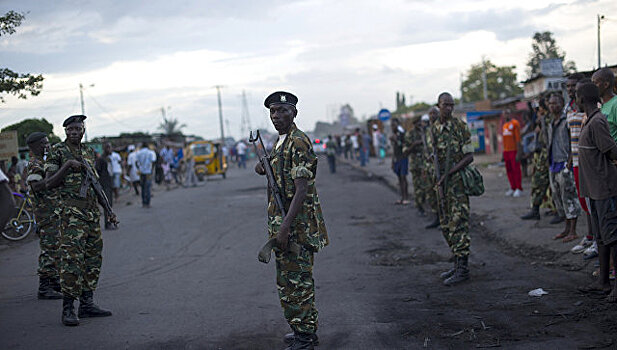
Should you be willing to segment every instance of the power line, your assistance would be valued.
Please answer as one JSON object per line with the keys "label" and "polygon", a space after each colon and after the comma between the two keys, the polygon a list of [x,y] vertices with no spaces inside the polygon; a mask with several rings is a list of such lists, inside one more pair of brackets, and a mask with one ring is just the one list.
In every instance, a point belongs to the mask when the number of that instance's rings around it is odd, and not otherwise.
{"label": "power line", "polygon": [[126,127],[132,128],[131,126],[125,123],[124,122],[113,117],[111,113],[105,108],[92,96],[88,94],[87,95],[99,108],[105,115],[106,113],[106,117]]}

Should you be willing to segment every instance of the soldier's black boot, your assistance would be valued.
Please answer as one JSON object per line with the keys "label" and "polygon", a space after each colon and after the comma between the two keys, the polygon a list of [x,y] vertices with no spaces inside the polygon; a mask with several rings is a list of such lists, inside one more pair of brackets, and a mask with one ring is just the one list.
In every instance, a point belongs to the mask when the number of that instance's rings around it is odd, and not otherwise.
{"label": "soldier's black boot", "polygon": [[62,323],[66,326],[79,326],[79,319],[75,313],[74,306],[74,298],[66,295],[63,298],[63,302]]}
{"label": "soldier's black boot", "polygon": [[[286,334],[283,339],[284,341],[287,345],[291,345],[293,342],[295,338],[295,333],[291,332],[291,333]],[[312,339],[313,345],[315,346],[319,345],[319,342],[318,337],[315,333],[309,335]]]}
{"label": "soldier's black boot", "polygon": [[443,283],[448,286],[454,285],[469,279],[468,259],[467,255],[463,257],[459,257],[455,260],[457,261],[456,270],[452,276],[446,279]]}
{"label": "soldier's black boot", "polygon": [[443,280],[448,278],[452,276],[455,272],[457,267],[457,262],[458,258],[455,257],[455,260],[452,268],[440,274],[440,278]]}
{"label": "soldier's black boot", "polygon": [[426,229],[437,228],[440,224],[438,215],[437,217],[436,215],[434,221],[429,224],[425,226]]}
{"label": "soldier's black boot", "polygon": [[61,288],[60,281],[59,277],[55,277],[50,279],[50,285],[53,290],[59,293],[61,293]]}
{"label": "soldier's black boot", "polygon": [[102,309],[97,305],[93,301],[93,291],[83,291],[80,299],[80,303],[79,307],[78,312],[79,317],[83,318],[90,317],[104,317],[112,315],[111,311]]}
{"label": "soldier's black boot", "polygon": [[530,212],[520,217],[523,220],[540,220],[539,206],[533,206],[530,211]]}
{"label": "soldier's black boot", "polygon": [[293,340],[290,346],[285,349],[286,350],[313,350],[314,346],[313,339],[311,334],[303,333],[295,333],[294,336]]}
{"label": "soldier's black boot", "polygon": [[44,299],[48,300],[51,299],[62,299],[63,295],[54,290],[51,284],[51,280],[49,278],[45,278],[41,277],[39,280],[38,297],[38,299]]}

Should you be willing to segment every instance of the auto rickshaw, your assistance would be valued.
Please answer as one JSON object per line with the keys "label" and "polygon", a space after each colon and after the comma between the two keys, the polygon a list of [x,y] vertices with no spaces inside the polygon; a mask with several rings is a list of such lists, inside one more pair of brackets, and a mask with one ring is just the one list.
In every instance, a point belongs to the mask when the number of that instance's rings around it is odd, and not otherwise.
{"label": "auto rickshaw", "polygon": [[222,145],[220,142],[206,141],[194,141],[189,146],[193,154],[195,163],[194,170],[196,175],[200,181],[203,181],[206,176],[216,175],[221,174],[223,178],[226,178],[227,162],[226,158],[222,150]]}

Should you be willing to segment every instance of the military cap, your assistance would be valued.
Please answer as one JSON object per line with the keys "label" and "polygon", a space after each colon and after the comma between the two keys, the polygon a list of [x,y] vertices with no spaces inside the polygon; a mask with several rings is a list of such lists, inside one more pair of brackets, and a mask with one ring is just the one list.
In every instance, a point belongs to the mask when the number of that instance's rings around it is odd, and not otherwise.
{"label": "military cap", "polygon": [[73,115],[69,117],[63,122],[63,127],[67,127],[70,124],[76,122],[83,122],[83,121],[88,118],[84,115]]}
{"label": "military cap", "polygon": [[27,136],[26,141],[27,144],[32,144],[48,136],[47,135],[47,134],[43,132],[33,132]]}
{"label": "military cap", "polygon": [[271,94],[265,99],[264,104],[266,108],[270,108],[271,104],[286,104],[296,106],[298,99],[296,96],[288,92],[278,91]]}

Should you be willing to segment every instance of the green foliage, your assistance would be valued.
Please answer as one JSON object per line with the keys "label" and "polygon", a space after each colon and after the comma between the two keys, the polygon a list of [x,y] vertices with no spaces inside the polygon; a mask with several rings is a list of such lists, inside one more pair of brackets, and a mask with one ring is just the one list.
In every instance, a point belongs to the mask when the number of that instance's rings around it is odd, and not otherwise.
{"label": "green foliage", "polygon": [[15,33],[17,27],[21,26],[21,21],[25,19],[25,13],[19,13],[14,11],[10,11],[0,17],[0,36],[5,35],[10,35]]}
{"label": "green foliage", "polygon": [[495,100],[517,95],[523,92],[522,88],[519,85],[515,71],[516,66],[497,66],[488,60],[472,65],[465,77],[465,79],[462,83],[462,94],[463,102],[471,102],[484,100],[483,87],[483,68],[486,72],[487,89],[488,99]]}
{"label": "green foliage", "polygon": [[564,64],[564,73],[569,74],[573,73],[577,71],[575,63],[572,61],[565,61],[565,57],[566,53],[557,45],[556,41],[553,37],[553,33],[549,31],[543,32],[536,32],[532,39],[532,51],[529,60],[527,64],[528,68],[528,73],[530,77],[540,73],[540,61],[544,59],[559,58],[563,60]]}
{"label": "green foliage", "polygon": [[406,103],[405,95],[401,92],[396,92],[396,109],[392,114],[398,115],[407,113],[412,112],[424,112],[428,110],[432,105],[422,101],[413,104],[408,106]]}
{"label": "green foliage", "polygon": [[[0,102],[4,103],[5,101],[3,94],[8,94],[15,95],[19,98],[26,99],[28,93],[32,96],[38,95],[41,91],[43,86],[42,83],[44,79],[42,75],[33,75],[29,73],[21,73],[15,72],[7,68],[0,68]],[[5,35],[10,35],[15,33],[16,29],[25,18],[25,14],[12,11],[10,11],[0,17],[0,36]]]}
{"label": "green foliage", "polygon": [[41,118],[43,119],[26,119],[14,124],[5,127],[1,130],[2,132],[9,131],[18,131],[18,143],[20,147],[27,146],[25,141],[28,135],[29,135],[33,132],[43,132],[47,134],[51,144],[59,142],[61,140],[53,134],[53,125],[46,120],[47,119]]}
{"label": "green foliage", "polygon": [[188,125],[184,124],[180,124],[179,120],[175,118],[169,118],[163,117],[163,122],[159,125],[159,129],[163,132],[164,135],[169,136],[174,136],[183,135],[181,129],[185,128]]}

